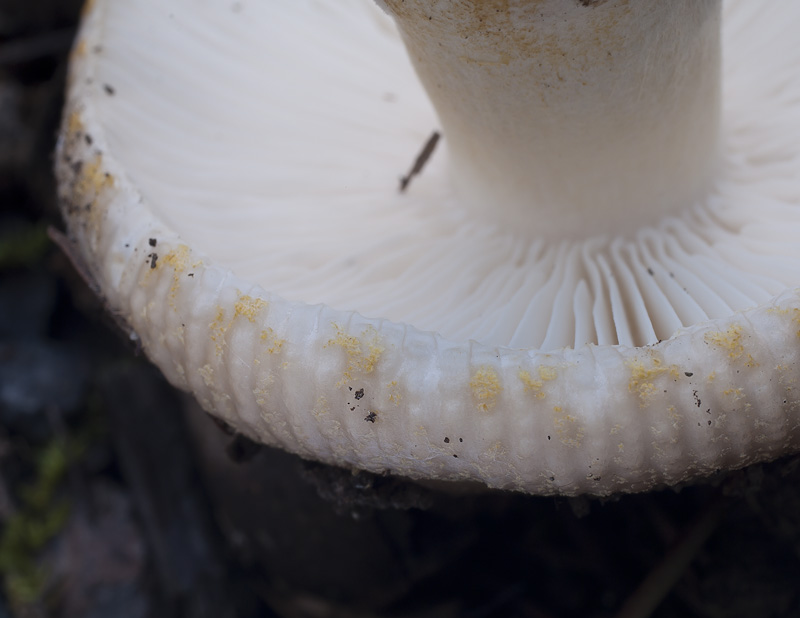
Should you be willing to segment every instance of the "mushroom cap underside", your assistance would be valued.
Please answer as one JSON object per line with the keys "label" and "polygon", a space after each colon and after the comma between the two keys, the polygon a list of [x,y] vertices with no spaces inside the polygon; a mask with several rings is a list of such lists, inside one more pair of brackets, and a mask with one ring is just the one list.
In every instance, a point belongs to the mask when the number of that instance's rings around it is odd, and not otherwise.
{"label": "mushroom cap underside", "polygon": [[796,450],[799,308],[797,147],[791,128],[800,125],[800,101],[792,25],[800,21],[800,10],[775,1],[770,12],[733,1],[725,3],[725,156],[721,179],[706,203],[629,238],[553,243],[516,237],[464,217],[446,184],[446,151],[438,152],[407,195],[396,195],[396,180],[437,123],[390,22],[367,1],[206,4],[96,1],[89,4],[75,49],[57,166],[67,224],[110,307],[128,323],[148,354],[174,384],[194,393],[203,406],[253,438],[315,459],[417,477],[476,479],[493,486],[543,493],[633,492]]}

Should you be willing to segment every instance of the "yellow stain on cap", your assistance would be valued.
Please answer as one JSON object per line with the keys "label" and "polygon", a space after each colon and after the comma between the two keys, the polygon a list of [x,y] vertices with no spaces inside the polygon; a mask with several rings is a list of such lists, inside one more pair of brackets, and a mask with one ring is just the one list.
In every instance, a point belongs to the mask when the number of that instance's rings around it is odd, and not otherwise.
{"label": "yellow stain on cap", "polygon": [[361,337],[346,334],[338,324],[334,323],[332,325],[336,332],[335,337],[329,340],[324,347],[340,347],[345,353],[347,357],[347,365],[342,378],[336,386],[340,387],[352,380],[354,375],[364,375],[372,373],[381,357],[384,350],[376,330],[370,326],[362,333]]}
{"label": "yellow stain on cap", "polygon": [[704,337],[705,342],[727,352],[728,357],[732,360],[737,360],[744,359],[746,367],[755,367],[759,365],[750,354],[745,351],[743,340],[743,329],[742,325],[734,324],[724,331],[715,331],[706,333]]}
{"label": "yellow stain on cap", "polygon": [[558,376],[556,368],[551,366],[538,366],[538,379],[534,379],[528,371],[522,370],[518,373],[518,377],[524,384],[526,392],[533,392],[537,398],[544,398],[546,395],[543,389],[545,381],[546,382],[555,380]]}
{"label": "yellow stain on cap", "polygon": [[103,170],[102,161],[102,156],[98,153],[91,162],[82,166],[75,188],[76,193],[82,197],[95,196],[99,195],[102,191],[114,185],[114,180],[112,176]]}
{"label": "yellow stain on cap", "polygon": [[553,420],[555,431],[563,445],[576,448],[580,446],[585,433],[585,427],[582,425],[577,417],[569,413],[561,406],[553,406],[554,415]]}
{"label": "yellow stain on cap", "polygon": [[654,382],[666,375],[676,379],[680,376],[678,365],[665,365],[662,359],[651,351],[646,357],[638,356],[626,362],[630,374],[628,387],[629,391],[637,394],[639,398],[641,407],[645,407],[658,388]]}
{"label": "yellow stain on cap", "polygon": [[242,316],[249,320],[252,323],[254,323],[258,315],[269,303],[265,300],[260,298],[256,298],[246,295],[241,295],[237,300],[234,306],[234,318]]}
{"label": "yellow stain on cap", "polygon": [[286,340],[278,338],[273,329],[272,328],[268,328],[261,331],[260,339],[268,346],[267,351],[270,354],[276,354],[280,352]]}
{"label": "yellow stain on cap", "polygon": [[499,394],[502,390],[502,385],[499,377],[496,371],[491,367],[487,366],[483,366],[474,373],[470,381],[470,385],[473,397],[477,404],[478,409],[485,412],[490,411],[496,404],[496,400]]}

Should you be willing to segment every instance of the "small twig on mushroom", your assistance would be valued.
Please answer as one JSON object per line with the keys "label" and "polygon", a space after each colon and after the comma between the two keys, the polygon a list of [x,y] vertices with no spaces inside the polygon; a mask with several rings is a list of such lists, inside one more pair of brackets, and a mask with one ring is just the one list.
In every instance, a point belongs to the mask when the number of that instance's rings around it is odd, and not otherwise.
{"label": "small twig on mushroom", "polygon": [[438,131],[434,131],[425,144],[422,150],[416,159],[410,171],[405,176],[400,179],[400,185],[399,189],[400,193],[404,193],[414,176],[420,174],[429,159],[433,153],[437,145],[441,135]]}

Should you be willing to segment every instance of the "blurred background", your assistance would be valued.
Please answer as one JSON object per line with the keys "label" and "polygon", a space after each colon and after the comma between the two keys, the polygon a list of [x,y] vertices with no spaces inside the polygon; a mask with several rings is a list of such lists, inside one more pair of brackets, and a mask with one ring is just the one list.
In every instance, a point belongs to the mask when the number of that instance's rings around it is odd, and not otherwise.
{"label": "blurred background", "polygon": [[69,49],[79,15],[80,0],[0,0],[0,583],[0,618],[54,616],[68,618],[223,617],[581,617],[800,617],[800,460],[795,458],[726,475],[698,485],[609,500],[536,498],[500,492],[420,486],[403,480],[326,467],[250,443],[209,419],[190,399],[169,387],[113,322],[56,242],[62,229],[51,170]]}

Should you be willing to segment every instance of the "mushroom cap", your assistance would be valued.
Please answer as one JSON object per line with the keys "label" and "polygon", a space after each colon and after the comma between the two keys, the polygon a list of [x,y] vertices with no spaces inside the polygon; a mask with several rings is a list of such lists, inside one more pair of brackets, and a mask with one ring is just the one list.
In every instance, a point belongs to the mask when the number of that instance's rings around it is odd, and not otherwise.
{"label": "mushroom cap", "polygon": [[88,4],[72,57],[66,109],[56,165],[67,227],[107,303],[126,323],[171,383],[194,394],[204,408],[256,440],[325,462],[421,478],[480,481],[490,486],[538,493],[597,494],[642,490],[776,457],[800,448],[796,384],[800,371],[800,258],[796,131],[800,124],[800,52],[793,43],[800,7],[775,0],[769,10],[738,0],[725,2],[724,159],[720,179],[708,200],[631,237],[558,242],[520,237],[464,215],[446,182],[446,152],[438,152],[407,195],[395,194],[396,181],[437,122],[391,22],[368,0],[299,0],[288,3],[161,3],[154,0],[95,0]]}

